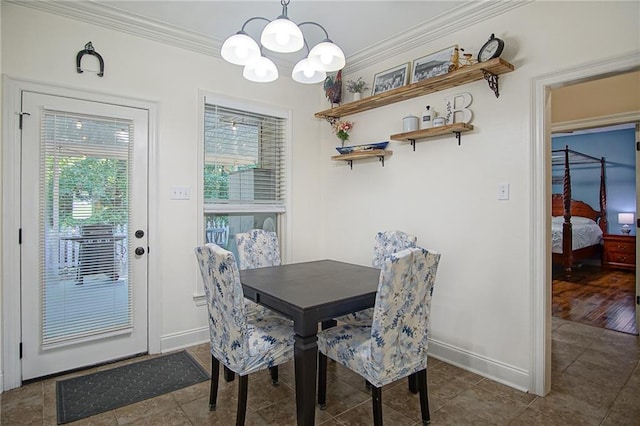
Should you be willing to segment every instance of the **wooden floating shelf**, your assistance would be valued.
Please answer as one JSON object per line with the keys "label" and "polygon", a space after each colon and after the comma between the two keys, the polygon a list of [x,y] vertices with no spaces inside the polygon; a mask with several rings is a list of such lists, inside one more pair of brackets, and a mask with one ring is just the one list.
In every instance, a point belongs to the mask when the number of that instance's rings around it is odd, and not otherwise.
{"label": "wooden floating shelf", "polygon": [[356,160],[373,157],[377,157],[381,162],[384,168],[384,157],[392,155],[392,151],[388,150],[377,149],[375,150],[371,150],[359,151],[346,154],[341,154],[332,156],[331,159],[335,161],[345,161],[349,162],[349,164],[353,169],[353,160]]}
{"label": "wooden floating shelf", "polygon": [[315,113],[316,118],[334,119],[369,110],[447,89],[483,79],[487,80],[494,93],[498,96],[497,76],[514,71],[514,66],[501,58],[495,58],[490,60],[459,69],[443,75],[434,77],[356,101],[344,104],[330,109]]}
{"label": "wooden floating shelf", "polygon": [[400,141],[410,141],[415,151],[415,141],[419,139],[425,139],[443,135],[454,134],[458,140],[458,144],[460,144],[460,133],[470,131],[474,129],[474,126],[466,123],[457,123],[409,132],[407,132],[391,135],[389,139]]}

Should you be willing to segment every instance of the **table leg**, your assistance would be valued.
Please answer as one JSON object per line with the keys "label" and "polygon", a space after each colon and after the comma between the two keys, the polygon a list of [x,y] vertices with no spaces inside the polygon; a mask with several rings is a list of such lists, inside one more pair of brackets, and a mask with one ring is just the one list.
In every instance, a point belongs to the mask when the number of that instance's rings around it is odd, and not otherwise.
{"label": "table leg", "polygon": [[295,363],[296,399],[297,421],[297,425],[302,426],[314,425],[315,417],[315,409],[317,354],[317,335],[305,337],[296,334],[294,351]]}

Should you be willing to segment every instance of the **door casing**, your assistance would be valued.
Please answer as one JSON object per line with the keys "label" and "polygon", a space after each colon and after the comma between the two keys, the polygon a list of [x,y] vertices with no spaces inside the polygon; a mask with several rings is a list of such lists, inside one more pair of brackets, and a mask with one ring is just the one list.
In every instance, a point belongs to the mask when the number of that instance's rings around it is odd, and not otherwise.
{"label": "door casing", "polygon": [[[20,121],[21,95],[22,91],[28,91],[139,108],[147,110],[149,119],[149,157],[148,246],[153,246],[158,229],[158,218],[153,212],[158,211],[157,186],[157,104],[153,102],[72,88],[16,79],[3,75],[2,179],[2,335],[2,379],[0,383],[0,392],[21,386],[20,344],[21,340],[20,293],[20,246],[19,241],[20,217]],[[161,349],[161,278],[158,265],[161,263],[156,250],[148,259],[148,325],[149,353],[159,353]]]}
{"label": "door casing", "polygon": [[550,212],[551,186],[550,182],[551,170],[550,160],[551,142],[551,115],[550,90],[555,88],[640,69],[640,51],[630,55],[621,55],[601,61],[587,63],[580,66],[534,77],[531,80],[531,139],[530,189],[531,223],[530,235],[532,260],[529,280],[531,299],[530,309],[531,315],[531,332],[530,383],[529,391],[537,395],[544,396],[550,392],[551,386],[551,239]]}

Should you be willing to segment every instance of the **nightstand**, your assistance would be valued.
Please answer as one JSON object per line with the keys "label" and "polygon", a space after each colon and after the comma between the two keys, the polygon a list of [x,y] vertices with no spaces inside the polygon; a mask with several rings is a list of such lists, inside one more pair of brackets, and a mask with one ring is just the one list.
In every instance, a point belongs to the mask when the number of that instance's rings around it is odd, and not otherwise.
{"label": "nightstand", "polygon": [[618,235],[603,235],[604,242],[603,267],[622,269],[635,270],[636,266],[636,236]]}

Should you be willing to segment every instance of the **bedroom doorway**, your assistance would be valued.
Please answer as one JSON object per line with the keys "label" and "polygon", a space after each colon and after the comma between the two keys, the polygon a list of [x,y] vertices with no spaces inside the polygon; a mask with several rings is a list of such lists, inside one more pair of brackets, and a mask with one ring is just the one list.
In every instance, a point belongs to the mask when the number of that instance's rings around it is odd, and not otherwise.
{"label": "bedroom doorway", "polygon": [[[552,280],[552,316],[557,318],[633,335],[637,335],[636,315],[635,228],[621,227],[620,220],[625,221],[629,215],[635,216],[636,209],[637,179],[635,155],[636,127],[633,123],[557,132],[551,136],[553,159],[551,182],[553,196],[552,209],[552,247],[553,257]],[[562,199],[571,200],[571,231],[563,228],[565,220]],[[571,249],[561,246],[564,240]]]}
{"label": "bedroom doorway", "polygon": [[[560,129],[552,128],[552,90],[582,82],[595,81],[608,77],[640,71],[640,54],[621,55],[601,61],[587,63],[579,66],[540,75],[532,79],[533,106],[532,113],[532,162],[531,166],[532,178],[531,211],[532,215],[531,246],[532,256],[531,297],[532,326],[531,391],[537,395],[544,396],[550,392],[552,377],[552,339],[551,276],[552,275],[550,218],[551,178],[550,162],[551,146],[551,133]],[[627,122],[640,122],[640,106],[617,115],[617,124]],[[597,120],[591,119],[591,124],[595,126],[600,125]],[[628,88],[627,93],[638,93]],[[615,104],[618,98],[611,94]],[[636,275],[636,289],[638,289],[638,279]],[[574,119],[574,124],[582,121]],[[638,195],[636,190],[636,208]],[[614,123],[601,123],[605,125]]]}

